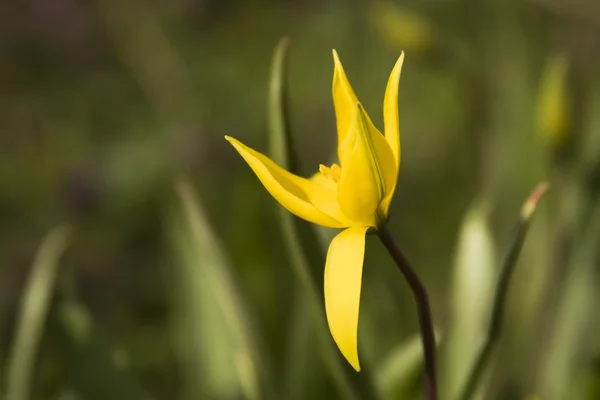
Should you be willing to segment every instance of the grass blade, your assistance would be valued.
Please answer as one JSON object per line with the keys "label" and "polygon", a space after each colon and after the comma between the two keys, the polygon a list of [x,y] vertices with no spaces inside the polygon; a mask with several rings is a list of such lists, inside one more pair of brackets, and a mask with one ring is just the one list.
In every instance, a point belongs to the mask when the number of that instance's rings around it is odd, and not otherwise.
{"label": "grass blade", "polygon": [[476,391],[487,366],[489,360],[496,343],[502,332],[504,312],[509,285],[518,258],[524,243],[531,219],[539,201],[548,188],[547,182],[542,182],[535,188],[526,201],[522,208],[520,217],[514,229],[511,242],[506,253],[501,266],[494,296],[493,303],[486,341],[479,351],[469,374],[465,385],[461,391],[458,399],[463,400],[470,400]]}
{"label": "grass blade", "polygon": [[[385,396],[387,398],[409,398],[409,392],[418,377],[419,370],[423,367],[423,354],[421,340],[421,336],[417,334],[399,345],[391,351],[389,356],[379,365],[375,372],[374,376],[377,386]],[[436,331],[435,338],[439,343],[439,334]]]}
{"label": "grass blade", "polygon": [[177,191],[182,203],[188,235],[193,247],[197,250],[195,264],[195,268],[200,274],[212,296],[218,312],[224,323],[228,333],[231,337],[234,352],[233,359],[229,360],[228,368],[234,367],[238,380],[238,384],[245,397],[252,400],[267,397],[272,390],[268,386],[267,371],[264,360],[261,356],[261,351],[248,317],[249,313],[246,309],[233,280],[225,254],[210,225],[196,197],[190,184],[184,180],[177,182]]}
{"label": "grass blade", "polygon": [[453,271],[452,308],[452,322],[447,334],[448,341],[444,346],[443,381],[444,393],[450,394],[450,398],[455,398],[469,371],[470,361],[475,357],[477,350],[476,346],[484,340],[493,286],[495,266],[495,251],[493,239],[489,225],[486,205],[476,202],[468,211],[464,218],[461,228]]}
{"label": "grass blade", "polygon": [[38,348],[42,337],[58,272],[59,262],[68,245],[70,230],[67,226],[59,226],[52,230],[43,240],[38,250],[26,285],[21,300],[17,323],[7,367],[7,385],[6,400],[28,400],[33,383],[33,375]]}
{"label": "grass blade", "polygon": [[557,317],[550,332],[551,336],[550,349],[546,354],[540,380],[540,395],[542,399],[555,400],[570,398],[583,398],[573,395],[572,389],[580,372],[586,368],[590,368],[593,364],[594,352],[597,346],[597,331],[600,325],[595,317],[600,299],[597,289],[598,279],[598,265],[600,254],[598,243],[600,236],[600,206],[596,205],[590,217],[589,224],[580,237],[569,265],[569,271],[564,283],[565,287],[561,300],[556,309]]}

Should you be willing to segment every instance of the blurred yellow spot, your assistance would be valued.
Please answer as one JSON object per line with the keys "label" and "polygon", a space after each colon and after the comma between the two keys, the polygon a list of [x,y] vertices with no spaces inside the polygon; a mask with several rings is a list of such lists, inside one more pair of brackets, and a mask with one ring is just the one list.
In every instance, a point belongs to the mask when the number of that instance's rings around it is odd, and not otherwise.
{"label": "blurred yellow spot", "polygon": [[409,52],[415,52],[424,53],[430,50],[435,44],[435,33],[433,27],[429,21],[421,15],[411,10],[405,8],[401,8],[388,1],[373,2],[370,12],[370,22],[388,44],[395,47],[399,47]]}
{"label": "blurred yellow spot", "polygon": [[537,130],[542,137],[544,141],[554,148],[560,147],[566,138],[570,125],[570,98],[568,88],[568,67],[567,60],[562,56],[554,56],[548,60],[543,70],[540,82],[537,107],[536,126]]}

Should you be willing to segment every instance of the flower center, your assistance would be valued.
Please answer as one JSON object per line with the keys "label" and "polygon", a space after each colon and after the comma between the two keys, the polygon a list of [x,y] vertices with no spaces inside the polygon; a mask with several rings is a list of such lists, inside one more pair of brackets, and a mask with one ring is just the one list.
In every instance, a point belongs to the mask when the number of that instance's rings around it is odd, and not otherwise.
{"label": "flower center", "polygon": [[338,165],[334,163],[331,167],[326,167],[325,165],[321,164],[319,166],[319,171],[327,178],[333,181],[333,182],[337,184],[340,178],[341,173],[341,169]]}

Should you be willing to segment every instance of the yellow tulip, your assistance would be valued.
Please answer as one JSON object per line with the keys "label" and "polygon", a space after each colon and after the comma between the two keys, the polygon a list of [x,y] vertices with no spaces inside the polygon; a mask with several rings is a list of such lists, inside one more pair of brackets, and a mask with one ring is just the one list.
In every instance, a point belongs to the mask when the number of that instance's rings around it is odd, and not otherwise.
{"label": "yellow tulip", "polygon": [[234,138],[226,137],[252,169],[270,194],[284,207],[297,216],[313,223],[332,228],[346,228],[333,239],[329,247],[326,260],[324,285],[326,313],[331,334],[342,354],[356,370],[360,370],[357,345],[357,334],[362,273],[365,245],[365,236],[368,230],[375,230],[387,221],[389,208],[396,185],[400,161],[400,147],[398,105],[398,89],[404,54],[401,54],[390,75],[384,97],[384,135],[376,128],[358,100],[347,78],[337,54],[334,49],[334,73],[332,89],[336,116],[338,140],[337,151],[340,163],[328,167],[320,165],[319,170],[311,178],[303,178],[284,170],[266,156],[246,146]]}

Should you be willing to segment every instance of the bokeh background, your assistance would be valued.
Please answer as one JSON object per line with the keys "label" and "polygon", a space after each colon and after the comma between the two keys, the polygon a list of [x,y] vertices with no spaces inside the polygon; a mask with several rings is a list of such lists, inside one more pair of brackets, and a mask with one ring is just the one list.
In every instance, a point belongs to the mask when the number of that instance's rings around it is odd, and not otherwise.
{"label": "bokeh background", "polygon": [[[439,364],[441,399],[453,399],[485,334],[496,275],[526,196],[539,181],[548,180],[552,186],[536,213],[510,288],[504,329],[478,396],[487,399],[521,399],[537,394],[542,399],[600,399],[600,320],[599,316],[600,170],[600,4],[592,0],[428,0],[424,1],[160,0],[13,0],[0,3],[0,391],[9,400],[42,399],[422,399],[417,318],[411,292],[375,236],[367,239],[359,332],[363,372],[355,374],[332,348],[322,308],[322,273],[328,241],[336,232],[300,225],[315,240],[303,246],[304,271],[281,229],[281,210],[223,136],[228,134],[263,152],[269,152],[267,105],[272,54],[281,36],[290,37],[286,74],[290,128],[301,174],[309,175],[333,160],[336,137],[331,90],[333,47],[338,51],[352,85],[377,126],[382,127],[382,100],[387,77],[401,50],[407,52],[400,88],[402,162],[397,193],[392,205],[390,229],[428,287],[440,343]],[[311,287],[299,271],[310,272]]]}

